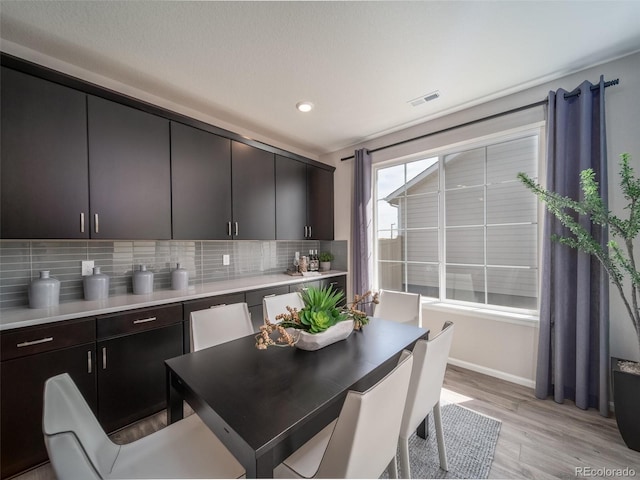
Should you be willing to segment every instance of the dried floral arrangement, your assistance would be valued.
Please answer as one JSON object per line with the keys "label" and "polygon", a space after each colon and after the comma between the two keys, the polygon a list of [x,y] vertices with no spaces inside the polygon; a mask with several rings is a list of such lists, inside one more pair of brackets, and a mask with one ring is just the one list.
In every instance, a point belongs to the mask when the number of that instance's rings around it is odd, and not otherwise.
{"label": "dried floral arrangement", "polygon": [[[353,320],[355,330],[359,330],[370,321],[364,310],[368,304],[377,304],[380,296],[369,291],[362,295],[355,295],[354,300],[343,307],[339,306],[345,297],[344,292],[336,290],[331,285],[323,288],[310,287],[301,293],[302,299],[305,306],[300,310],[287,306],[287,313],[283,313],[276,316],[277,324],[271,323],[266,317],[264,325],[260,327],[260,332],[256,337],[256,348],[265,349],[271,346],[294,346],[297,340],[296,330],[304,331],[313,334],[322,333],[339,322],[347,320]],[[275,339],[273,334],[275,331],[278,335]]]}

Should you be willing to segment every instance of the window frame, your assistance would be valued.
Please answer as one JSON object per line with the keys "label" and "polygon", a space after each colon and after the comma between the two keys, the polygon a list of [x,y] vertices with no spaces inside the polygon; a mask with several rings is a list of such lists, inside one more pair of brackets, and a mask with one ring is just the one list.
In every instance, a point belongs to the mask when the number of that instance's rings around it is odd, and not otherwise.
{"label": "window frame", "polygon": [[[435,194],[438,202],[438,220],[437,224],[439,297],[423,296],[423,302],[435,305],[448,305],[480,311],[493,311],[535,317],[539,314],[540,275],[542,226],[543,208],[537,207],[536,223],[524,222],[522,224],[536,225],[536,245],[537,265],[533,267],[525,267],[506,265],[498,268],[508,268],[537,269],[536,285],[537,289],[537,305],[535,309],[521,308],[451,299],[446,298],[446,231],[448,227],[444,221],[446,213],[445,196],[445,172],[444,160],[447,155],[477,148],[485,148],[489,146],[537,135],[538,152],[537,179],[543,178],[545,170],[545,121],[540,121],[512,129],[442,146],[429,150],[425,150],[379,162],[374,161],[372,170],[373,232],[374,236],[372,244],[373,264],[373,288],[379,291],[379,262],[386,262],[379,259],[378,230],[378,171],[387,168],[429,158],[438,157],[438,189]],[[496,267],[487,263],[486,222],[486,208],[485,206],[483,229],[485,237],[484,246],[484,263],[480,265],[485,271],[485,303],[490,293],[486,291],[487,268]],[[408,261],[406,255],[400,262],[404,267],[404,279],[406,285],[407,273],[407,265],[415,262]],[[486,195],[486,171],[483,186]],[[404,239],[405,253],[408,234]],[[435,262],[425,262],[418,263],[435,265]],[[405,231],[407,224],[405,219]]]}

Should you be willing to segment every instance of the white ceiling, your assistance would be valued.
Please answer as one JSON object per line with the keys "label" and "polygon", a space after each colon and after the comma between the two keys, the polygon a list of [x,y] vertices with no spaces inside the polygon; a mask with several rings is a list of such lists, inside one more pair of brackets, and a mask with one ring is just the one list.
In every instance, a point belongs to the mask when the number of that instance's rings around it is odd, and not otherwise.
{"label": "white ceiling", "polygon": [[[344,2],[37,1],[0,1],[0,36],[4,40],[93,72],[275,140],[317,157],[380,135],[529,87],[640,50],[640,1],[499,2],[495,1]],[[441,95],[437,100],[413,108],[407,101],[437,89]],[[311,100],[317,107],[309,114],[298,113],[294,105],[301,100]]]}

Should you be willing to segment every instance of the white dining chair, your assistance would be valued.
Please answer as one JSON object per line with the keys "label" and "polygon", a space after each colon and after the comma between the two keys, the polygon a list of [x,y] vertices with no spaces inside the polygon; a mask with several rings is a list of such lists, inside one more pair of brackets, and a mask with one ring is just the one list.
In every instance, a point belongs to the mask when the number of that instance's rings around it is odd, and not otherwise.
{"label": "white dining chair", "polygon": [[275,324],[280,322],[280,320],[276,320],[276,316],[283,313],[288,313],[286,306],[295,308],[299,311],[305,306],[300,292],[290,292],[292,293],[263,297],[263,310],[265,318],[268,318],[270,323]]}
{"label": "white dining chair", "polygon": [[232,304],[215,306],[207,309],[195,311],[190,314],[191,351],[193,352],[233,340],[254,333],[253,327],[246,302]]}
{"label": "white dining chair", "polygon": [[70,376],[66,373],[47,379],[44,390],[43,431],[46,448],[57,480],[96,479],[192,478],[239,478],[245,474],[244,468],[200,419],[195,414],[129,444],[117,445],[109,439]]}
{"label": "white dining chair", "polygon": [[274,478],[378,478],[389,467],[395,468],[389,472],[391,478],[396,478],[395,461],[398,435],[411,374],[412,362],[412,353],[404,351],[397,366],[381,380],[365,392],[349,391],[338,419],[332,422],[274,469]]}
{"label": "white dining chair", "polygon": [[420,294],[400,292],[389,290],[380,290],[379,295],[379,303],[375,305],[373,316],[401,323],[405,323],[420,327],[422,326],[422,317],[421,298]]}
{"label": "white dining chair", "polygon": [[433,411],[440,466],[444,471],[448,471],[448,467],[442,425],[440,405],[440,396],[446,369],[448,357],[453,337],[454,327],[453,322],[445,322],[442,330],[431,340],[419,340],[413,350],[414,361],[410,384],[399,435],[400,464],[400,477],[405,478],[411,478],[408,440],[429,413]]}

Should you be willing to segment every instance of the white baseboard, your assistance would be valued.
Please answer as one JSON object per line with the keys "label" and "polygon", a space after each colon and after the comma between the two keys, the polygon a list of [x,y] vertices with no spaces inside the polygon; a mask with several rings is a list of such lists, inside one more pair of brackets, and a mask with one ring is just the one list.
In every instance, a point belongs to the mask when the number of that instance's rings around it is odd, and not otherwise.
{"label": "white baseboard", "polygon": [[447,362],[453,365],[494,377],[520,385],[531,388],[535,388],[535,382],[534,380],[518,376],[504,372],[479,365],[450,357]]}

